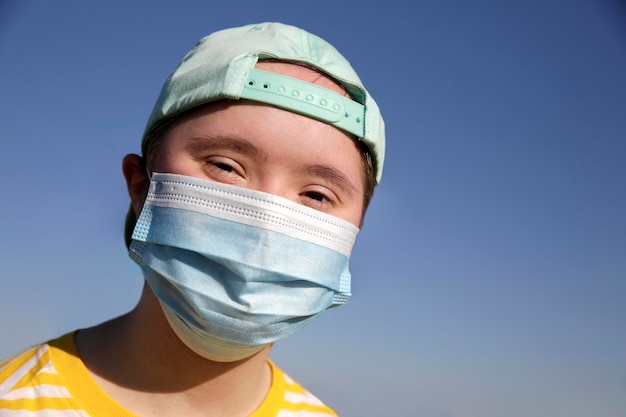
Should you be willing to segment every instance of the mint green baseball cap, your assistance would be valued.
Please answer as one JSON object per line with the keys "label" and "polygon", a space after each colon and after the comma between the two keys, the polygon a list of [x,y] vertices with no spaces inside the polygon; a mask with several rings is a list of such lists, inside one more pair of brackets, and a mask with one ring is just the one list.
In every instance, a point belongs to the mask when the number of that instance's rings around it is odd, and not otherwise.
{"label": "mint green baseball cap", "polygon": [[[377,182],[381,179],[385,149],[384,121],[377,105],[348,61],[330,44],[317,36],[296,27],[279,23],[261,23],[218,31],[201,39],[187,54],[165,82],[148,121],[143,138],[144,143],[149,133],[175,116],[200,105],[223,99],[245,99],[269,104],[325,122],[354,135],[367,145],[372,154]],[[343,87],[352,98],[345,97],[331,90],[287,76],[254,68],[256,63],[265,60],[274,60],[302,64],[320,71]]]}

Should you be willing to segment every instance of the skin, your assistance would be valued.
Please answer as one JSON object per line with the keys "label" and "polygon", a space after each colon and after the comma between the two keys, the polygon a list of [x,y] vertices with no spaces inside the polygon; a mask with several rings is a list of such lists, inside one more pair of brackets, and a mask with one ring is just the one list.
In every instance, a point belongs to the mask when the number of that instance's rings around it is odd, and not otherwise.
{"label": "skin", "polygon": [[[267,105],[243,101],[229,101],[203,106],[175,122],[168,131],[150,169],[154,172],[174,173],[211,180],[274,194],[338,217],[360,226],[362,218],[365,180],[359,151],[351,137],[333,126],[296,114]],[[267,360],[271,345],[245,360],[225,363],[212,362],[193,353],[175,335],[165,319],[157,299],[146,284],[137,306],[126,315],[77,333],[76,341],[81,358],[97,383],[123,407],[141,416],[248,416],[261,404],[271,384],[271,373]],[[142,207],[149,180],[139,155],[127,155],[123,161],[123,169],[133,209],[138,216]],[[308,68],[291,64],[275,63],[257,63],[257,68],[281,73],[326,87],[345,95],[344,91],[331,80]]]}

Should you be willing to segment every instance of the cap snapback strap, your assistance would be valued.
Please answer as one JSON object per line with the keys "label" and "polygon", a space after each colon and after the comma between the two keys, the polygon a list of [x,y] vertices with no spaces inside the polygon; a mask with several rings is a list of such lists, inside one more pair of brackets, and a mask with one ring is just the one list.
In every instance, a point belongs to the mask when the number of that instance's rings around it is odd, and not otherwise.
{"label": "cap snapback strap", "polygon": [[280,74],[256,69],[252,69],[247,78],[240,98],[266,103],[310,117],[333,125],[360,138],[364,137],[365,115],[365,107],[358,103],[331,90],[297,79]]}

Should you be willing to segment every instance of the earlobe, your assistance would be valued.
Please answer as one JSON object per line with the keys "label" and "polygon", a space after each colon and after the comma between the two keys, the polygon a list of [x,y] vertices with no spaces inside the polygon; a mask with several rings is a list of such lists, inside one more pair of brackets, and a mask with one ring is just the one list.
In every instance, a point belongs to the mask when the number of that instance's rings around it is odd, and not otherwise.
{"label": "earlobe", "polygon": [[149,180],[144,159],[138,155],[134,154],[129,154],[124,157],[122,165],[123,172],[126,182],[128,191],[132,206],[136,216],[138,216],[143,205],[149,184]]}

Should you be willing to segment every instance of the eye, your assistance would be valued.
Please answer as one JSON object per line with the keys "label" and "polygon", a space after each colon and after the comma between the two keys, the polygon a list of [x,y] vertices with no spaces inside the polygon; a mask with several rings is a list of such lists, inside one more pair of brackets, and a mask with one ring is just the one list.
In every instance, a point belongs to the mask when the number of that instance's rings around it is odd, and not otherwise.
{"label": "eye", "polygon": [[224,171],[230,172],[234,172],[235,170],[235,168],[225,163],[219,162],[217,162],[213,164],[215,167]]}
{"label": "eye", "polygon": [[218,181],[232,182],[245,177],[245,172],[242,166],[234,160],[230,158],[219,156],[213,156],[205,159],[205,168],[209,175],[209,176]]}
{"label": "eye", "polygon": [[328,211],[335,207],[337,199],[333,192],[329,190],[324,187],[317,186],[313,186],[308,189],[304,190],[301,194],[302,202],[303,204],[322,211]]}
{"label": "eye", "polygon": [[313,200],[322,202],[323,201],[327,198],[321,193],[317,192],[307,192],[306,191],[305,196]]}

